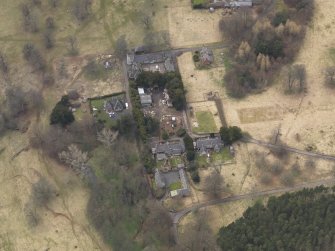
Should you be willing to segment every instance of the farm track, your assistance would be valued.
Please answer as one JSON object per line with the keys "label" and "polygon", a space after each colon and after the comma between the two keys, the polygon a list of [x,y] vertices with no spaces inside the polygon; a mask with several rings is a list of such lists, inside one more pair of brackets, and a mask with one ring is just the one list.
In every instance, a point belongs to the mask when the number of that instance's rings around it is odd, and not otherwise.
{"label": "farm track", "polygon": [[277,150],[283,149],[288,151],[294,153],[307,156],[313,158],[317,158],[325,160],[335,161],[335,156],[321,153],[312,152],[306,151],[291,147],[287,146],[277,145],[258,140],[251,138],[244,138],[243,141],[247,143],[250,143],[265,147],[275,149],[279,149]]}
{"label": "farm track", "polygon": [[244,194],[234,195],[229,197],[212,200],[195,204],[189,207],[177,212],[170,212],[171,217],[174,225],[174,234],[177,241],[178,239],[178,224],[182,218],[191,212],[203,208],[210,206],[225,204],[236,201],[248,199],[252,199],[260,197],[267,196],[284,193],[297,191],[306,188],[312,188],[323,185],[330,186],[335,184],[335,177],[330,179],[323,179],[321,180],[302,183],[295,186],[289,187],[282,187],[266,190],[255,192]]}

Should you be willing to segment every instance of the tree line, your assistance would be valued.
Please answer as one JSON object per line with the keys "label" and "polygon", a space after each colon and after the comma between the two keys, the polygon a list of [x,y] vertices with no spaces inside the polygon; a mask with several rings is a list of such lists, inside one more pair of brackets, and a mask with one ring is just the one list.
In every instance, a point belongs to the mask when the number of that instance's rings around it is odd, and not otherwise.
{"label": "tree line", "polygon": [[287,193],[279,197],[271,197],[265,206],[259,203],[247,209],[241,218],[229,225],[220,229],[219,234],[218,243],[222,250],[289,250],[334,250],[335,246],[335,228],[333,222],[335,219],[335,201],[334,186],[332,189],[321,186],[313,189],[303,189],[302,191],[294,193]]}

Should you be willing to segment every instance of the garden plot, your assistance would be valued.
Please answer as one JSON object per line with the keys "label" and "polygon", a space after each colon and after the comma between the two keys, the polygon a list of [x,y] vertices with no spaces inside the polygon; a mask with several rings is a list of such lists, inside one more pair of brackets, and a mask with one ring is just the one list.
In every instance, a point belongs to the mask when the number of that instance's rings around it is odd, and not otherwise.
{"label": "garden plot", "polygon": [[190,119],[192,126],[192,128],[193,132],[198,133],[213,133],[218,132],[219,128],[222,126],[220,118],[218,114],[217,108],[215,102],[213,101],[205,101],[207,102],[203,102],[191,103],[190,102],[189,107],[192,107],[191,117]]}
{"label": "garden plot", "polygon": [[113,95],[112,95],[104,97],[92,99],[90,99],[90,108],[91,106],[93,116],[96,118],[97,122],[101,123],[108,127],[109,128],[113,127],[117,125],[117,121],[124,115],[128,113],[127,107],[127,103],[126,98],[124,93]]}
{"label": "garden plot", "polygon": [[283,111],[280,107],[276,106],[267,106],[269,107],[265,107],[247,108],[239,109],[238,112],[239,118],[242,124],[271,121],[274,120],[278,120],[282,119],[283,115]]}

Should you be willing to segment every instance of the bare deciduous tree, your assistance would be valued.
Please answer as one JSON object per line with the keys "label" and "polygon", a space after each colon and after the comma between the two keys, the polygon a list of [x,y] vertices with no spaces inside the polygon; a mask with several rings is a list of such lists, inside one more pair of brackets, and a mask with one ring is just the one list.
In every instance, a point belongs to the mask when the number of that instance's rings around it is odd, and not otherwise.
{"label": "bare deciduous tree", "polygon": [[286,67],[284,71],[285,76],[286,80],[285,81],[286,91],[289,93],[299,93],[305,90],[306,88],[306,72],[305,65],[301,64],[297,64],[295,65]]}
{"label": "bare deciduous tree", "polygon": [[294,68],[295,76],[298,82],[298,88],[299,92],[303,91],[306,87],[306,70],[305,65],[301,64],[297,64],[293,66]]}
{"label": "bare deciduous tree", "polygon": [[159,243],[161,243],[165,246],[171,246],[175,244],[174,238],[172,230],[173,224],[168,212],[163,206],[158,203],[153,201],[149,201],[147,205],[147,210],[149,211],[148,216],[145,221],[143,225],[144,238],[144,242],[147,246],[151,244],[155,241],[159,240]]}
{"label": "bare deciduous tree", "polygon": [[73,6],[73,13],[75,17],[76,17],[78,21],[83,21],[86,19],[87,19],[90,14],[91,0],[75,0]]}
{"label": "bare deciduous tree", "polygon": [[316,168],[316,164],[314,160],[312,159],[307,159],[305,163],[305,167],[310,170],[314,170]]}
{"label": "bare deciduous tree", "polygon": [[4,54],[0,51],[0,69],[3,74],[7,74],[9,70],[9,68],[7,60]]}
{"label": "bare deciduous tree", "polygon": [[52,198],[54,191],[53,187],[51,185],[45,178],[41,177],[38,182],[34,183],[32,186],[31,196],[31,200],[34,205],[39,207],[46,206],[47,204]]}
{"label": "bare deciduous tree", "polygon": [[125,35],[123,35],[117,39],[115,43],[115,53],[117,57],[121,60],[124,59],[127,53],[127,49],[128,45],[126,39],[125,40]]}
{"label": "bare deciduous tree", "polygon": [[79,52],[78,47],[77,40],[75,36],[69,36],[67,40],[68,40],[69,46],[70,46],[68,50],[70,55],[73,56],[78,55]]}
{"label": "bare deciduous tree", "polygon": [[215,171],[213,171],[205,178],[204,183],[204,190],[208,192],[211,195],[215,197],[217,197],[219,196],[221,191],[222,191],[222,186],[224,185],[224,181],[222,176],[218,173]]}
{"label": "bare deciduous tree", "polygon": [[26,203],[23,210],[25,217],[27,221],[28,226],[31,228],[35,227],[39,224],[40,220],[40,218],[37,212],[37,210],[35,206],[30,202],[29,202],[27,203]]}
{"label": "bare deciduous tree", "polygon": [[208,213],[204,210],[196,212],[196,216],[194,221],[188,223],[185,227],[186,231],[180,234],[179,243],[179,250],[186,251],[191,251],[208,250],[215,251],[219,250],[216,244],[215,236],[208,224]]}
{"label": "bare deciduous tree", "polygon": [[325,81],[326,85],[330,86],[331,87],[335,87],[335,66],[330,66],[325,69]]}
{"label": "bare deciduous tree", "polygon": [[60,2],[60,0],[49,0],[49,5],[50,3],[51,7],[56,8],[59,6]]}
{"label": "bare deciduous tree", "polygon": [[104,128],[99,132],[98,132],[97,136],[97,140],[101,142],[104,145],[109,148],[110,147],[113,145],[118,136],[118,132],[116,130],[116,132],[109,129]]}
{"label": "bare deciduous tree", "polygon": [[88,156],[88,152],[83,152],[75,145],[73,144],[68,147],[67,151],[60,152],[58,156],[60,160],[71,167],[75,172],[80,173],[86,169],[87,169]]}
{"label": "bare deciduous tree", "polygon": [[29,5],[27,4],[23,4],[21,7],[21,11],[23,18],[23,24],[24,30],[35,33],[39,31],[38,21],[37,17],[33,12]]}
{"label": "bare deciduous tree", "polygon": [[45,129],[40,127],[35,127],[32,132],[32,135],[30,139],[30,144],[32,147],[42,149],[48,156],[58,160],[58,153],[62,152],[62,151],[66,150],[67,146],[74,142],[74,137],[69,132],[64,130],[58,126],[49,126]]}
{"label": "bare deciduous tree", "polygon": [[63,59],[60,63],[58,70],[58,73],[61,77],[66,78],[68,77],[68,73],[66,64],[64,60]]}
{"label": "bare deciduous tree", "polygon": [[252,18],[250,10],[243,8],[242,8],[231,16],[230,17],[221,19],[220,24],[219,22],[219,27],[223,34],[224,34],[225,38],[229,39],[233,41],[239,40],[242,38],[245,31],[250,28],[250,25],[252,25]]}
{"label": "bare deciduous tree", "polygon": [[50,31],[46,31],[45,33],[44,31],[44,45],[46,49],[50,49],[54,47],[54,41],[52,33]]}
{"label": "bare deciduous tree", "polygon": [[144,25],[146,29],[150,29],[152,25],[152,23],[151,19],[149,15],[144,14],[142,18],[142,22]]}
{"label": "bare deciduous tree", "polygon": [[46,70],[46,62],[44,58],[42,56],[40,52],[33,44],[29,43],[28,43],[24,45],[23,49],[23,53],[24,59],[28,61],[32,66],[35,70],[37,70],[43,72]]}

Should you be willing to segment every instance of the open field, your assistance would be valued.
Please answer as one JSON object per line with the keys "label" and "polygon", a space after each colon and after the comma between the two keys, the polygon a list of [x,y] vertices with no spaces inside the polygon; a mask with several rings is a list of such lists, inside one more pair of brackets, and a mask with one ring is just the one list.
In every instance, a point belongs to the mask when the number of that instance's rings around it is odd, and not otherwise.
{"label": "open field", "polygon": [[206,10],[193,10],[191,6],[190,1],[186,0],[182,0],[177,7],[169,8],[168,11],[169,29],[171,41],[171,45],[174,47],[186,47],[194,45],[200,45],[206,43],[213,43],[222,41],[222,36],[219,30],[219,21],[222,16],[220,11],[217,11],[211,14]]}
{"label": "open field", "polygon": [[[44,250],[48,249],[55,250],[106,250],[106,248],[93,228],[90,226],[85,213],[85,209],[89,193],[76,176],[67,170],[46,158],[43,158],[37,151],[33,150],[24,151],[14,159],[12,159],[13,155],[28,144],[21,134],[11,133],[0,140],[0,144],[3,148],[0,156],[1,160],[0,171],[1,175],[0,194],[1,201],[0,218],[1,223],[0,234],[0,250]],[[32,185],[38,181],[40,177],[45,177],[54,189],[52,199],[47,208],[42,207],[37,209],[37,212],[40,217],[40,223],[35,227],[29,227],[27,221],[24,211],[25,205],[28,201],[31,193]]]}
{"label": "open field", "polygon": [[206,95],[210,92],[217,92],[220,97],[224,95],[225,91],[222,87],[223,77],[225,70],[223,66],[207,70],[197,70],[194,65],[191,51],[178,57],[178,63],[185,89],[187,90],[186,96],[188,103],[198,102],[207,100]]}

